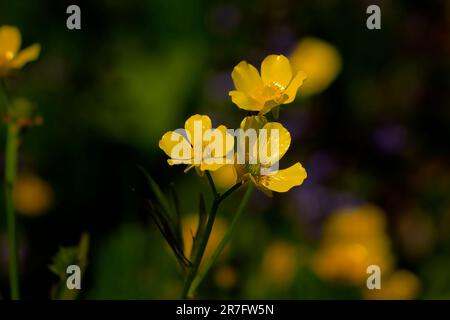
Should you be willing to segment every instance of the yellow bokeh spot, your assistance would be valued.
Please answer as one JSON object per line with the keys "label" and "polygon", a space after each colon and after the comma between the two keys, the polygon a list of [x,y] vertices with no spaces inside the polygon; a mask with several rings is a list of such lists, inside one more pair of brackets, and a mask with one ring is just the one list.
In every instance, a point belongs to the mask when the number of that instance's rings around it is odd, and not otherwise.
{"label": "yellow bokeh spot", "polygon": [[309,37],[301,40],[295,48],[290,57],[291,64],[294,71],[303,71],[308,75],[307,79],[298,91],[300,95],[307,96],[319,93],[326,89],[336,78],[340,72],[342,67],[342,59],[340,54],[336,48],[330,44],[322,40],[315,38]]}
{"label": "yellow bokeh spot", "polygon": [[216,271],[214,275],[214,280],[215,282],[219,287],[224,289],[228,289],[232,287],[236,284],[237,280],[237,274],[235,269],[230,266],[220,266]]}
{"label": "yellow bokeh spot", "polygon": [[358,241],[362,239],[370,240],[385,232],[386,224],[385,218],[383,212],[378,208],[372,205],[365,205],[353,208],[345,208],[335,211],[328,219],[324,226],[323,237],[327,237],[334,241],[337,239],[350,241],[353,240]]}
{"label": "yellow bokeh spot", "polygon": [[51,208],[54,198],[53,191],[49,184],[36,175],[30,174],[25,174],[20,176],[19,176],[16,182],[14,190],[14,202],[17,212],[27,216],[38,216],[43,214]]}
{"label": "yellow bokeh spot", "polygon": [[312,262],[313,269],[320,278],[327,281],[332,281],[344,283],[352,285],[360,285],[364,284],[367,278],[367,267],[371,265],[379,265],[383,275],[389,274],[393,268],[394,260],[390,250],[390,242],[387,234],[383,212],[374,206],[366,205],[355,208],[343,209],[333,212],[324,225],[322,241],[316,253]]}
{"label": "yellow bokeh spot", "polygon": [[299,264],[296,246],[284,241],[276,241],[268,246],[265,252],[262,263],[262,269],[264,276],[274,284],[282,286],[289,284],[295,277]]}
{"label": "yellow bokeh spot", "polygon": [[399,300],[407,300],[416,299],[420,292],[420,281],[418,277],[414,274],[409,271],[405,270],[396,271],[386,278],[382,278],[381,283],[381,289],[377,290],[375,289],[371,290],[367,289],[364,292],[364,297],[367,299]]}
{"label": "yellow bokeh spot", "polygon": [[[211,257],[214,251],[223,237],[227,229],[227,223],[224,219],[220,217],[216,217],[210,236],[208,243],[205,249],[204,255],[202,260],[202,264]],[[185,253],[186,257],[190,257],[193,243],[193,237],[197,229],[198,223],[198,215],[188,215],[182,219],[182,223],[183,237],[185,248]]]}

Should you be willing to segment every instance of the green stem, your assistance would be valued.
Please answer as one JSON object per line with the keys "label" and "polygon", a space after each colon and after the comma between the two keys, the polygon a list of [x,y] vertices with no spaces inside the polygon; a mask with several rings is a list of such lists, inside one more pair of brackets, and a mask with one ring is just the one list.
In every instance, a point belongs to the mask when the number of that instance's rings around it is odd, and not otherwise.
{"label": "green stem", "polygon": [[214,194],[214,198],[213,202],[208,218],[207,224],[203,235],[200,241],[198,249],[195,253],[193,259],[191,268],[189,270],[183,289],[181,297],[182,299],[186,299],[192,282],[196,276],[200,265],[210,236],[217,212],[219,206],[221,202],[233,192],[239,188],[242,184],[241,182],[237,183],[229,189],[222,195],[218,194],[213,180],[209,172],[206,170],[206,174],[210,183],[211,188]]}
{"label": "green stem", "polygon": [[219,196],[214,182],[212,177],[209,171],[206,171],[206,175],[209,183],[212,190],[214,199],[215,199]]}
{"label": "green stem", "polygon": [[253,185],[250,183],[245,193],[229,227],[226,233],[210,258],[205,264],[203,270],[197,274],[193,280],[187,295],[188,298],[192,298],[194,295],[198,287],[201,283],[211,268],[215,263],[223,250],[229,241],[234,230],[237,222],[244,211],[250,198],[251,194],[253,190]]}
{"label": "green stem", "polygon": [[[8,122],[7,127],[6,147],[5,156],[5,191],[6,213],[8,240],[9,264],[9,273],[10,291],[11,299],[16,300],[20,299],[19,287],[18,252],[16,226],[13,193],[16,176],[17,164],[17,158],[19,142],[19,128],[12,122]],[[7,114],[11,111],[9,101],[7,94],[7,87],[4,78],[1,82]]]}
{"label": "green stem", "polygon": [[217,200],[214,200],[208,219],[204,235],[202,237],[200,240],[199,248],[196,253],[193,259],[192,265],[188,273],[182,293],[182,299],[186,299],[191,284],[197,272],[203,256],[204,251],[206,247],[212,228],[218,208],[218,204]]}
{"label": "green stem", "polygon": [[16,300],[20,299],[19,288],[18,256],[15,214],[13,198],[13,193],[16,176],[17,163],[18,143],[18,128],[14,123],[9,123],[7,130],[6,152],[5,171],[5,186],[7,226],[8,232],[9,258],[9,274],[11,299]]}

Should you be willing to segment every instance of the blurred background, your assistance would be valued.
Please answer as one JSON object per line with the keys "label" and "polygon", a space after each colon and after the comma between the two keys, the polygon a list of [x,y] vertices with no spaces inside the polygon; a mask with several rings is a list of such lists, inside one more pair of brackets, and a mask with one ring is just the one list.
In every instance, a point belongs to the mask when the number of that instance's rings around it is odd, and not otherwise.
{"label": "blurred background", "polygon": [[[137,1],[8,1],[0,1],[0,25],[16,25],[22,33],[24,47],[38,41],[42,46],[41,57],[7,81],[10,97],[24,97],[36,105],[45,123],[26,132],[20,151],[18,182],[15,197],[19,223],[22,296],[29,299],[48,298],[59,278],[48,269],[60,246],[76,246],[83,232],[90,233],[88,262],[79,299],[174,299],[179,297],[183,279],[175,260],[143,204],[149,193],[137,165],[146,168],[165,190],[172,181],[180,196],[187,245],[196,218],[199,192],[209,196],[208,184],[192,171],[185,174],[182,167],[169,167],[157,142],[166,131],[182,127],[186,118],[195,113],[207,114],[217,123],[236,128],[246,113],[232,104],[227,92],[233,88],[230,72],[243,59],[258,67],[266,54],[284,54],[290,57],[294,68],[305,70],[309,77],[294,103],[282,108],[280,120],[291,132],[293,141],[282,167],[301,161],[309,175],[304,184],[284,194],[277,194],[271,199],[260,193],[254,193],[249,206],[219,264],[212,271],[199,291],[199,298],[345,299],[450,299],[450,164],[449,160],[450,114],[450,1],[336,1],[255,0],[251,1],[187,1],[165,0]],[[3,191],[0,197],[0,295],[8,298],[6,229]],[[210,244],[212,249],[228,226],[241,194],[237,193],[221,209]],[[382,268],[382,290],[366,290],[366,266],[376,264]],[[66,7],[77,3],[81,9],[82,31],[66,29]],[[366,29],[366,8],[373,3],[381,7],[382,30]],[[222,189],[230,184],[228,173],[219,171],[213,176]],[[5,125],[1,127],[0,172],[3,177]]]}

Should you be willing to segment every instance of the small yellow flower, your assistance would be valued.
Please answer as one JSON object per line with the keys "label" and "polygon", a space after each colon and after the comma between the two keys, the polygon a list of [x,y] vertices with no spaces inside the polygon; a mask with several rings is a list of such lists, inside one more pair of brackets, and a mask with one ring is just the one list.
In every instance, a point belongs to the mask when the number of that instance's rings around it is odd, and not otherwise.
{"label": "small yellow flower", "polygon": [[297,90],[303,83],[306,78],[306,74],[300,70],[294,75],[290,62],[284,55],[269,55],[263,61],[261,67],[261,76],[254,66],[244,61],[240,62],[233,70],[232,77],[236,90],[230,91],[229,95],[231,96],[233,102],[241,109],[252,111],[258,111],[261,116],[268,112],[273,108],[282,104],[287,104],[292,102],[296,96]]}
{"label": "small yellow flower", "polygon": [[342,67],[342,59],[337,49],[330,44],[322,40],[315,38],[309,37],[301,40],[293,52],[290,57],[293,70],[301,70],[308,74],[308,81],[298,90],[300,95],[307,96],[319,93],[326,89],[336,78],[340,72]]}
{"label": "small yellow flower", "polygon": [[[187,119],[185,123],[185,128],[178,131],[170,131],[164,134],[159,143],[159,147],[172,159],[168,159],[169,165],[185,164],[189,165],[188,169],[194,167],[201,171],[209,170],[214,171],[223,166],[226,162],[226,156],[234,147],[234,138],[226,132],[227,128],[222,125],[213,130],[210,118],[205,115],[199,115],[197,114]],[[207,135],[212,139],[204,139]],[[223,141],[218,141],[219,137]]]}
{"label": "small yellow flower", "polygon": [[23,67],[26,63],[36,60],[38,58],[40,51],[40,44],[35,44],[21,51],[19,51],[21,44],[21,36],[20,32],[16,27],[10,26],[2,26],[0,29],[0,77],[6,76],[13,70],[19,69]]}
{"label": "small yellow flower", "polygon": [[[301,185],[307,176],[306,171],[299,162],[286,169],[272,171],[271,173],[270,168],[282,158],[289,148],[291,141],[291,137],[289,131],[279,123],[275,122],[267,122],[264,117],[258,116],[245,117],[241,124],[241,128],[245,130],[249,128],[259,129],[263,129],[267,130],[267,136],[264,140],[259,136],[254,146],[249,146],[249,150],[256,153],[255,146],[259,149],[260,145],[265,144],[268,155],[267,159],[262,163],[259,158],[257,163],[253,164],[246,162],[246,164],[236,164],[234,167],[237,173],[238,179],[244,181],[251,181],[259,189],[270,196],[272,191],[279,192],[288,192],[292,187]],[[278,130],[278,138],[273,140],[278,144],[275,154],[271,154],[271,130]]]}

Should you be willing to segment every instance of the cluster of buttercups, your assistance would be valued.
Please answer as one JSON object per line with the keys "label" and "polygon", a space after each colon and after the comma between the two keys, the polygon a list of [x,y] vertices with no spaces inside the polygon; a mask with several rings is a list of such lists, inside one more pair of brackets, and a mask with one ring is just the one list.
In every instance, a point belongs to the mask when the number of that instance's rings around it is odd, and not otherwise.
{"label": "cluster of buttercups", "polygon": [[[206,171],[215,171],[224,166],[231,166],[237,180],[236,182],[252,183],[259,189],[267,194],[273,192],[285,192],[296,186],[301,185],[307,175],[305,170],[299,162],[285,169],[278,170],[278,162],[288,150],[291,142],[291,137],[289,132],[281,123],[268,121],[268,116],[277,115],[280,105],[293,102],[299,88],[307,77],[302,71],[294,73],[288,58],[282,55],[269,55],[263,61],[261,67],[261,73],[252,65],[244,61],[235,66],[232,73],[232,77],[236,90],[228,92],[233,102],[240,108],[257,114],[245,117],[240,124],[240,132],[244,132],[245,161],[232,161],[237,159],[237,152],[241,143],[234,143],[234,139],[224,125],[213,128],[210,118],[205,115],[194,115],[186,120],[184,128],[165,133],[159,142],[159,147],[169,156],[168,163],[172,165],[183,164],[188,165],[187,170],[194,167],[201,176]],[[248,143],[248,151],[245,147],[245,132],[252,130],[257,132],[256,140]],[[262,162],[260,155],[252,154],[260,152],[262,145],[270,148],[268,157]],[[224,138],[220,148],[211,148],[211,142],[220,137]],[[198,132],[204,133],[199,136]]]}

